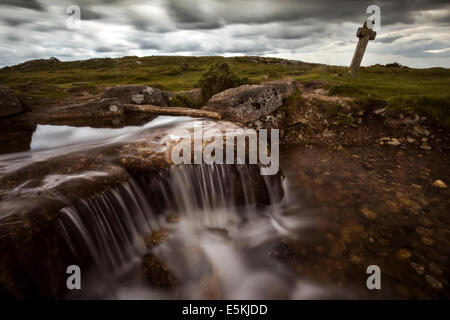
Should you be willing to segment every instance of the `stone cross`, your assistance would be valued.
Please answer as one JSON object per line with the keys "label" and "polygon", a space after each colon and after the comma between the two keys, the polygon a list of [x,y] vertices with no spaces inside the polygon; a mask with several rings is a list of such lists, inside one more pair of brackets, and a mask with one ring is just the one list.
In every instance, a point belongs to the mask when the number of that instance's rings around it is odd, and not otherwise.
{"label": "stone cross", "polygon": [[363,24],[363,28],[359,27],[356,35],[359,39],[353,58],[349,70],[349,74],[354,77],[356,77],[359,68],[365,52],[369,40],[374,40],[376,36],[376,32],[372,30],[367,27],[367,21]]}

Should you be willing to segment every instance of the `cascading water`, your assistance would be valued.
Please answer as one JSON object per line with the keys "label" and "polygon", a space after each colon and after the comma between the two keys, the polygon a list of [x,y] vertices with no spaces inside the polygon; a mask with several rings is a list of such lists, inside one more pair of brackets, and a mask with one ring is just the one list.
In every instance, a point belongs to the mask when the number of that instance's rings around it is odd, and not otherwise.
{"label": "cascading water", "polygon": [[[89,285],[88,295],[112,298],[206,298],[210,297],[231,298],[270,298],[283,297],[293,289],[289,280],[289,273],[267,256],[267,245],[280,236],[281,226],[279,220],[283,218],[278,210],[283,193],[281,176],[266,178],[259,176],[259,168],[255,165],[191,165],[187,166],[175,166],[150,178],[138,177],[137,181],[132,179],[121,186],[102,193],[61,210],[59,222],[60,231],[83,269],[87,269],[90,279],[96,280]],[[141,281],[123,281],[124,278],[136,278],[143,256],[148,253],[154,255],[168,267],[177,280],[176,290],[152,288]],[[145,238],[159,230],[167,230],[168,238],[159,245],[150,249],[145,244]],[[205,287],[214,286],[214,294],[205,292]],[[177,217],[177,223],[170,222],[168,217]]]}
{"label": "cascading water", "polygon": [[[259,165],[240,164],[236,165],[170,165],[165,156],[170,149],[170,140],[177,139],[176,128],[193,128],[191,119],[159,117],[141,128],[126,128],[118,133],[110,132],[102,133],[102,129],[54,128],[50,126],[39,127],[33,141],[35,150],[0,157],[0,199],[2,236],[0,244],[6,258],[1,261],[9,282],[0,284],[0,295],[24,297],[126,299],[179,299],[220,298],[224,299],[297,298],[322,297],[322,292],[316,286],[307,284],[278,260],[280,250],[289,246],[283,240],[298,238],[307,212],[295,195],[290,195],[281,174],[261,176]],[[82,290],[68,290],[66,269],[70,265],[78,265],[82,273]],[[51,141],[46,132],[54,133],[53,137],[58,140],[62,129],[70,134],[72,147],[61,141]],[[208,123],[204,127],[219,132],[230,127],[230,123]],[[11,283],[18,284],[19,291],[10,291]]]}

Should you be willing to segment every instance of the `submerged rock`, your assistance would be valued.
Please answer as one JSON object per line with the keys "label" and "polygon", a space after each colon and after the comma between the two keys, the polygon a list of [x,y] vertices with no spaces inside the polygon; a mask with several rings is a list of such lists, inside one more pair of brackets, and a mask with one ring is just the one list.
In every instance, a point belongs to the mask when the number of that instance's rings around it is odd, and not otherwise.
{"label": "submerged rock", "polygon": [[0,86],[0,117],[1,117],[7,116],[19,113],[23,111],[23,107],[19,99],[17,98],[12,90],[4,86]]}
{"label": "submerged rock", "polygon": [[433,184],[433,186],[439,188],[444,189],[448,187],[442,180],[435,180]]}
{"label": "submerged rock", "polygon": [[432,276],[430,275],[425,275],[426,282],[431,286],[429,287],[431,287],[436,290],[442,290],[443,288],[443,286],[441,282]]}
{"label": "submerged rock", "polygon": [[211,98],[203,109],[211,111],[215,111],[221,113],[223,118],[229,120],[245,124],[253,122],[264,116],[269,115],[283,105],[283,101],[291,95],[297,90],[297,81],[290,79],[268,82],[258,85],[245,85],[227,90],[217,94]]}
{"label": "submerged rock", "polygon": [[403,249],[403,248],[399,250],[398,251],[396,255],[399,260],[403,260],[411,258],[412,255],[410,251],[406,249]]}

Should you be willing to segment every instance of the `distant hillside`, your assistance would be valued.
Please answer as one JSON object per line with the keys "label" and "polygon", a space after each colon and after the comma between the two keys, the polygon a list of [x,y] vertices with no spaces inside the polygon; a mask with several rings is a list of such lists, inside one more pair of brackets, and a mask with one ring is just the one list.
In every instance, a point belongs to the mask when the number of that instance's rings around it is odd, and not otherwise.
{"label": "distant hillside", "polygon": [[394,63],[384,66],[379,65],[361,68],[358,78],[354,79],[347,76],[347,68],[273,58],[251,57],[204,57],[158,56],[140,57],[131,56],[120,58],[102,58],[79,61],[62,62],[55,58],[34,60],[17,65],[0,69],[0,85],[6,85],[13,89],[20,98],[33,109],[45,106],[60,104],[73,98],[89,98],[100,94],[106,87],[127,84],[145,84],[162,89],[174,91],[192,89],[208,67],[215,62],[226,61],[238,76],[249,78],[250,82],[258,83],[271,79],[294,78],[307,85],[319,86],[330,90],[330,94],[354,97],[360,99],[377,99],[386,100],[389,105],[403,109],[412,109],[432,118],[438,123],[450,127],[450,69],[439,68],[415,69],[404,67]]}

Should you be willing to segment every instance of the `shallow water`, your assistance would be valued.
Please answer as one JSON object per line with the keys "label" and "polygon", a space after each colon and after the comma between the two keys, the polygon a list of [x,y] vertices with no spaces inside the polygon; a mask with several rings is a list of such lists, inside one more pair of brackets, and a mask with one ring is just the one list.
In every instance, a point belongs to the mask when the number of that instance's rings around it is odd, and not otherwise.
{"label": "shallow water", "polygon": [[[139,182],[130,177],[129,181],[120,186],[92,196],[74,205],[61,210],[55,231],[63,238],[74,257],[90,261],[83,273],[86,277],[83,283],[85,289],[65,297],[70,299],[85,298],[142,299],[179,298],[196,299],[200,298],[247,299],[292,299],[330,297],[330,292],[295,274],[278,257],[277,247],[283,246],[282,238],[298,239],[303,228],[312,222],[311,211],[305,210],[301,199],[290,191],[291,181],[283,179],[284,196],[280,202],[276,195],[280,193],[280,186],[267,178],[264,182],[270,206],[256,206],[254,197],[252,176],[258,168],[242,165],[237,167],[225,165],[195,165],[189,166],[176,166],[151,181]],[[161,127],[174,127],[191,124],[192,118],[161,116],[141,126],[126,126],[118,129],[45,125],[38,125],[33,133],[28,151],[0,155],[0,174],[7,174],[33,163],[69,153],[85,151],[119,143],[136,141],[145,133]],[[176,283],[169,287],[155,286],[144,271],[149,257],[154,257],[169,270]],[[150,235],[162,230],[167,238],[159,245],[149,248],[146,244]],[[44,187],[78,178],[74,176],[55,177],[47,176]],[[236,204],[236,193],[242,200]],[[22,187],[18,192],[25,192]]]}
{"label": "shallow water", "polygon": [[37,125],[32,135],[30,143],[26,151],[20,152],[0,154],[0,175],[6,173],[11,172],[31,163],[44,160],[53,157],[66,154],[70,152],[82,151],[125,141],[133,141],[141,133],[152,129],[164,127],[171,127],[190,120],[190,117],[181,117],[159,116],[141,126],[132,125],[119,128],[100,128],[59,125]]}

